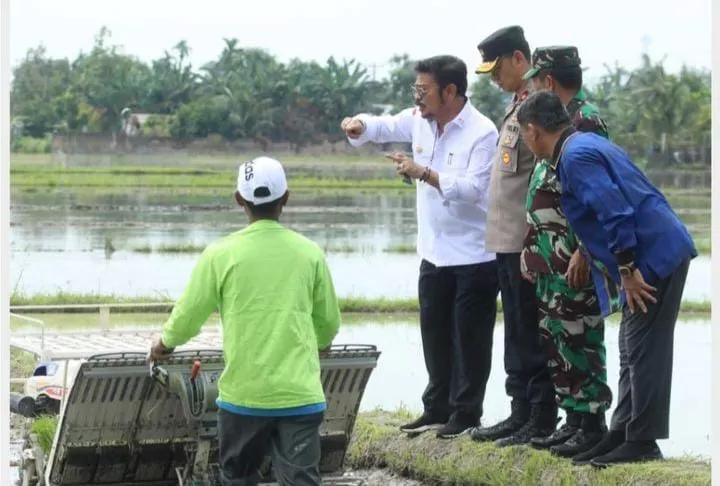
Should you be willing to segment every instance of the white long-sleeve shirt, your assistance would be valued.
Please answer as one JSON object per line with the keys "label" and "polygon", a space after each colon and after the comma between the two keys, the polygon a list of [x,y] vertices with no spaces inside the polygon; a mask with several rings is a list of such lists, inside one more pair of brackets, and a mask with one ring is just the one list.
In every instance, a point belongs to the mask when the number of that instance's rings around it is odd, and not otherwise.
{"label": "white long-sleeve shirt", "polygon": [[417,221],[418,225],[417,252],[420,257],[437,266],[454,266],[480,263],[495,260],[495,254],[485,250],[485,237],[489,196],[490,175],[499,133],[493,122],[474,108],[468,100],[459,114],[445,126],[442,135],[438,135],[437,123],[423,119],[418,108],[410,108],[392,116],[381,116],[359,115],[366,125],[366,131],[357,139],[348,139],[352,146],[359,146],[367,142],[382,143],[412,143],[413,159],[418,164],[429,167],[438,174],[440,190],[426,183],[417,181]]}

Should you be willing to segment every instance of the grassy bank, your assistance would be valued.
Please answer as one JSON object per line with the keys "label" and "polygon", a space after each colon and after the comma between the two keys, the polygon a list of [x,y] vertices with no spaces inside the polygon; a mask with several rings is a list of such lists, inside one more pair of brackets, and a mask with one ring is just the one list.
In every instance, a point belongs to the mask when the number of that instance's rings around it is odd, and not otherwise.
{"label": "grassy bank", "polygon": [[[105,169],[104,168],[63,169],[52,169],[47,170],[21,169],[11,170],[10,183],[13,188],[62,188],[77,191],[88,191],[100,189],[126,188],[133,191],[142,188],[186,189],[192,191],[215,189],[227,189],[234,187],[237,175],[234,171],[194,170],[151,168],[125,168]],[[395,177],[382,178],[356,179],[336,177],[293,177],[291,181],[291,189],[343,189],[348,188],[409,190],[411,187],[402,183],[400,179]]]}
{"label": "grassy bank", "polygon": [[589,466],[575,467],[569,461],[553,457],[547,452],[534,450],[528,447],[515,447],[500,449],[491,444],[475,444],[466,437],[450,441],[436,439],[433,434],[429,433],[410,439],[397,431],[397,427],[411,417],[405,411],[395,413],[379,412],[360,414],[349,453],[349,465],[355,468],[386,467],[396,473],[410,476],[429,484],[544,486],[578,486],[582,485],[623,486],[635,485],[652,486],[678,485],[705,486],[711,484],[711,468],[709,462],[687,459],[676,459],[659,462],[615,467],[600,471]]}
{"label": "grassy bank", "polygon": [[[475,444],[466,437],[450,441],[436,439],[430,432],[410,440],[396,428],[410,417],[405,410],[393,413],[383,412],[360,413],[348,452],[346,466],[354,469],[387,468],[398,474],[412,477],[428,484],[547,486],[579,486],[583,485],[624,486],[640,485],[649,486],[681,485],[686,486],[703,486],[711,484],[711,469],[709,461],[674,459],[656,463],[630,465],[598,470],[588,466],[575,468],[568,461],[553,457],[547,452],[536,451],[528,447],[516,447],[500,449],[491,444]],[[33,421],[32,431],[37,435],[40,447],[47,453],[50,449],[57,424],[56,418],[46,417]]]}
{"label": "grassy bank", "polygon": [[[148,254],[152,253],[187,254],[201,253],[204,249],[205,245],[190,244],[164,245],[153,247],[148,245],[132,248],[132,252]],[[324,248],[326,253],[346,253],[346,254],[370,252],[372,249],[355,247],[347,245],[345,246],[329,246]],[[415,245],[405,244],[396,244],[383,249],[382,252],[387,253],[403,254],[408,253],[414,253],[416,249]],[[696,248],[700,254],[707,255],[711,255],[711,243],[708,241],[696,241]]]}
{"label": "grassy bank", "polygon": [[[190,189],[194,191],[232,187],[236,177],[237,164],[242,159],[237,156],[179,156],[175,158],[164,156],[144,158],[140,156],[114,156],[108,159],[102,156],[97,159],[101,161],[82,166],[63,167],[46,155],[16,155],[11,158],[10,183],[13,188],[38,188],[49,189],[61,187],[75,191],[104,190],[116,188],[136,189],[141,188]],[[381,156],[356,155],[327,155],[322,157],[290,156],[282,159],[290,175],[292,189],[341,189],[345,188],[388,189],[410,189],[393,173],[391,164]],[[670,189],[666,192],[688,192],[687,189]],[[709,193],[709,187],[696,189]]]}
{"label": "grassy bank", "polygon": [[[57,204],[58,195],[71,196],[74,204],[107,205],[119,201],[131,202],[137,199],[137,194],[142,194],[142,205],[183,205],[195,203],[225,204],[229,208],[236,207],[231,197],[232,187],[225,185],[221,187],[145,187],[141,189],[121,187],[77,187],[11,186],[11,198],[14,202],[19,199],[28,204]],[[293,200],[294,205],[305,195],[324,198],[350,194],[354,196],[373,195],[414,197],[414,193],[404,184],[378,188],[366,185],[357,185],[336,187],[328,184],[299,187],[295,186],[295,178],[290,178],[291,189],[294,195]],[[674,208],[698,209],[709,213],[710,190],[699,188],[694,190],[680,189],[668,189],[663,191]]]}
{"label": "grassy bank", "polygon": [[[60,169],[56,167],[39,170],[33,166],[10,170],[10,184],[13,189],[20,190],[35,188],[43,190],[61,188],[80,193],[94,191],[119,192],[118,189],[125,188],[127,192],[133,192],[140,188],[172,190],[186,190],[193,193],[206,192],[213,189],[226,190],[233,187],[237,176],[235,170],[221,170],[180,168],[120,167],[111,168],[99,167]],[[290,175],[290,189],[295,190],[337,190],[348,189],[359,190],[363,189],[386,190],[413,190],[411,186],[402,183],[401,179],[382,169],[362,174],[355,172],[356,167],[349,166],[325,176]],[[674,196],[675,192],[686,190],[669,188],[662,191],[669,197]],[[708,192],[704,187],[697,190]]]}
{"label": "grassy bank", "polygon": [[205,245],[198,245],[191,243],[185,244],[163,245],[154,247],[147,245],[131,248],[132,252],[145,254],[156,253],[200,253],[205,249]]}
{"label": "grassy bank", "polygon": [[[167,295],[133,297],[108,294],[89,294],[60,292],[52,294],[41,294],[27,295],[17,292],[11,295],[10,306],[48,305],[136,303],[140,304],[151,303],[172,303],[172,299]],[[340,307],[342,312],[355,313],[397,313],[410,312],[415,313],[419,311],[418,299],[410,298],[393,299],[385,298],[374,299],[355,297],[357,298],[340,298]],[[709,314],[711,309],[711,301],[684,301],[681,306],[681,313],[686,314]],[[502,311],[502,304],[498,299],[498,312]],[[131,308],[124,311],[133,312]]]}
{"label": "grassy bank", "polygon": [[[219,153],[211,154],[189,154],[178,151],[176,155],[170,154],[151,155],[119,154],[75,157],[79,160],[90,160],[94,158],[101,161],[106,166],[124,166],[128,167],[139,166],[137,161],[148,161],[147,165],[152,165],[153,161],[158,165],[170,166],[170,160],[176,161],[176,167],[202,167],[209,168],[226,166],[236,168],[240,162],[262,154],[223,154]],[[268,154],[279,160],[285,165],[326,164],[359,164],[366,165],[388,163],[382,155],[369,155],[358,152],[357,153],[312,155],[302,154]],[[47,153],[13,153],[9,156],[11,160],[11,169],[30,168],[41,166],[59,167],[59,158]]]}

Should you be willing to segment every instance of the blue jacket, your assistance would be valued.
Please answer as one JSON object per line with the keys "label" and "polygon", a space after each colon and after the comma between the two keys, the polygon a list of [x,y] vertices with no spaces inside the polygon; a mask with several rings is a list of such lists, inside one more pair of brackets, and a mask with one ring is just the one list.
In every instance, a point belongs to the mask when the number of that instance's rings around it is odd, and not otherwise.
{"label": "blue jacket", "polygon": [[[633,262],[650,285],[668,276],[685,260],[697,256],[694,243],[688,231],[663,195],[620,147],[606,139],[593,133],[582,133],[569,129],[558,142],[553,159],[562,188],[561,205],[571,226],[592,257],[600,262],[615,282],[620,283],[620,278],[616,253],[634,254]],[[603,297],[604,278],[598,265],[591,265],[594,280],[604,315],[610,314],[609,303]]]}

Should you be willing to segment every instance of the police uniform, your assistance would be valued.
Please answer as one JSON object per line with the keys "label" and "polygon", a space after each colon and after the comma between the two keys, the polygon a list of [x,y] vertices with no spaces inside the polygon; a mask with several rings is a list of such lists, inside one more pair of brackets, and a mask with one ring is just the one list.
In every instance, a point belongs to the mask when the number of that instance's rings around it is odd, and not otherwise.
{"label": "police uniform", "polygon": [[[580,244],[566,218],[560,202],[561,189],[555,168],[550,160],[541,160],[536,165],[531,176],[526,204],[528,229],[521,258],[523,271],[534,275],[539,313],[539,324],[541,341],[548,355],[549,368],[555,387],[558,403],[567,413],[566,423],[549,437],[530,440],[537,447],[550,447],[553,453],[563,456],[572,456],[589,449],[601,440],[606,430],[604,414],[611,404],[612,393],[607,383],[606,352],[604,341],[604,320],[594,283],[590,281],[580,288],[570,288],[566,275],[572,255],[580,248]],[[525,79],[531,79],[543,71],[552,76],[560,70],[580,69],[580,58],[576,47],[570,46],[537,48],[533,54],[532,67],[525,75]],[[584,91],[580,88],[573,96],[566,107],[576,129],[580,131],[590,131],[607,138],[607,129],[596,107],[587,101]],[[603,288],[619,307],[619,296],[616,285],[609,278]]]}
{"label": "police uniform", "polygon": [[[505,332],[505,350],[506,392],[511,398],[511,414],[509,418],[491,427],[473,429],[470,436],[477,441],[501,439],[498,445],[525,444],[532,436],[547,436],[556,429],[557,413],[554,390],[547,365],[547,357],[540,345],[538,335],[538,312],[534,285],[522,278],[520,260],[524,237],[527,229],[525,207],[529,179],[535,164],[535,156],[522,140],[516,114],[520,105],[529,95],[531,83],[527,82],[525,89],[515,94],[506,109],[500,129],[499,139],[490,180],[490,196],[486,237],[486,248],[497,253]],[[479,74],[490,74],[501,67],[504,58],[516,51],[530,51],[521,26],[510,26],[494,33],[478,44],[482,62],[475,72]]]}

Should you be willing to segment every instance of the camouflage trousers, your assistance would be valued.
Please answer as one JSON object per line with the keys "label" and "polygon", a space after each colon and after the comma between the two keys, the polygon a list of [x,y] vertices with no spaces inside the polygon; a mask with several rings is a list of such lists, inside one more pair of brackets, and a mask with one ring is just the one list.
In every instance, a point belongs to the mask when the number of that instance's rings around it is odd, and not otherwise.
{"label": "camouflage trousers", "polygon": [[561,275],[538,274],[536,282],[536,293],[538,300],[540,339],[548,357],[548,367],[555,387],[557,404],[565,410],[583,413],[599,413],[608,409],[612,401],[612,392],[607,384],[606,351],[604,341],[604,321],[592,283],[580,290],[570,288],[565,277]]}

